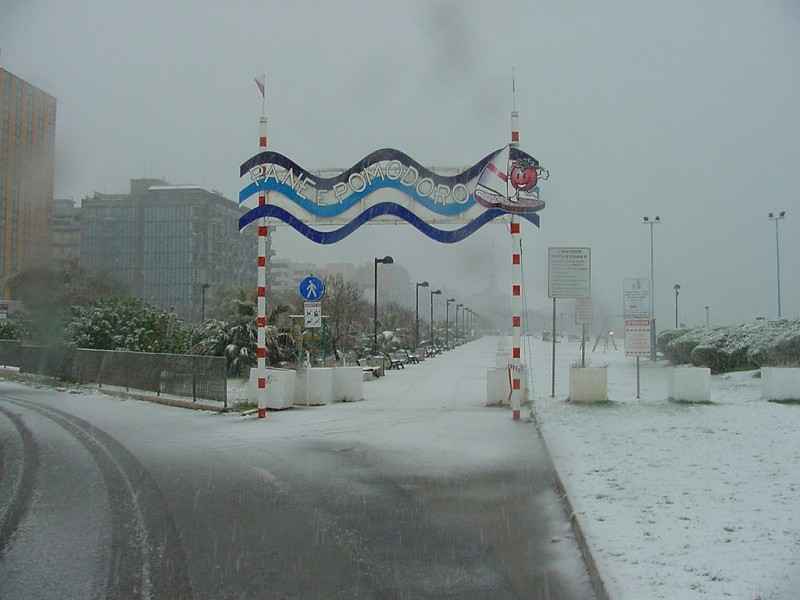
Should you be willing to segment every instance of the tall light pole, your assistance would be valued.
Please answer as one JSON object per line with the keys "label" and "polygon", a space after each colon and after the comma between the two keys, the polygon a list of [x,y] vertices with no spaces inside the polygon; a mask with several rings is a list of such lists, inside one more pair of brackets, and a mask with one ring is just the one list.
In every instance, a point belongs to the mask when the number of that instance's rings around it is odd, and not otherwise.
{"label": "tall light pole", "polygon": [[430,293],[430,345],[433,346],[434,344],[434,295],[441,295],[443,291],[439,290],[431,290]]}
{"label": "tall light pole", "polygon": [[678,329],[679,323],[678,306],[678,302],[679,292],[681,288],[680,284],[676,283],[673,288],[675,295],[675,329]]}
{"label": "tall light pole", "polygon": [[654,225],[662,223],[659,215],[652,218],[644,216],[641,221],[650,227],[650,330],[650,357],[651,361],[656,361],[656,330],[654,308],[654,298],[655,294],[654,277]]}
{"label": "tall light pole", "polygon": [[707,305],[703,308],[705,308],[705,314],[706,328],[710,327],[710,307],[711,306]]}
{"label": "tall light pole", "polygon": [[377,342],[378,300],[378,264],[393,264],[395,260],[390,256],[386,256],[382,258],[374,258],[374,302],[373,325],[373,355],[377,354],[377,350],[378,346]]}
{"label": "tall light pole", "polygon": [[775,225],[776,255],[777,287],[777,303],[778,319],[782,319],[781,292],[780,259],[779,225],[779,222],[786,217],[787,211],[783,210],[776,213],[770,212],[768,215],[769,220],[774,221]]}
{"label": "tall light pole", "polygon": [[[457,341],[459,336],[458,321],[458,312],[461,307],[463,309],[463,303],[460,303],[456,305],[455,318],[455,333],[456,339]],[[462,329],[463,327],[463,310],[462,311]]]}
{"label": "tall light pole", "polygon": [[445,340],[445,348],[449,349],[449,307],[450,303],[454,303],[456,298],[450,298],[446,300],[446,317]]}
{"label": "tall light pole", "polygon": [[203,283],[201,286],[201,322],[205,322],[205,303],[206,291],[211,285],[207,283]]}
{"label": "tall light pole", "polygon": [[419,290],[421,287],[428,288],[430,283],[427,280],[422,282],[416,282],[416,314],[415,337],[415,349],[419,347]]}

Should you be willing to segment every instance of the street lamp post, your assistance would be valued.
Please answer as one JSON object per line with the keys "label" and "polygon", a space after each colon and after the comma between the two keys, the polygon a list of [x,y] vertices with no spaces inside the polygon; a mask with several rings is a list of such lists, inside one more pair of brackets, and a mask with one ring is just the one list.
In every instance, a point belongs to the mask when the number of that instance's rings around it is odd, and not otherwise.
{"label": "street lamp post", "polygon": [[[456,305],[455,316],[455,334],[456,340],[457,342],[459,337],[458,318],[458,313],[459,309],[463,309],[463,304],[464,303],[460,303]],[[463,327],[463,310],[462,311],[462,329]]]}
{"label": "street lamp post", "polygon": [[774,221],[775,225],[776,257],[777,287],[777,303],[778,319],[782,319],[781,292],[780,257],[779,226],[779,222],[786,218],[787,211],[783,210],[776,213],[770,212],[768,215],[769,220]]}
{"label": "street lamp post", "polygon": [[431,290],[430,293],[430,342],[431,348],[434,344],[434,295],[441,295],[443,291],[439,290]]}
{"label": "street lamp post", "polygon": [[419,348],[419,288],[422,287],[429,288],[429,281],[424,281],[422,282],[416,282],[416,313],[415,336],[415,348]]}
{"label": "street lamp post", "polygon": [[393,264],[395,260],[390,256],[386,256],[382,258],[374,258],[374,296],[373,329],[373,355],[377,354],[377,350],[378,346],[377,341],[377,323],[378,319],[377,315],[378,311],[377,307],[378,305],[378,279],[377,275],[378,271],[378,264]]}
{"label": "street lamp post", "polygon": [[445,340],[445,349],[449,349],[449,304],[455,302],[455,298],[450,298],[446,300],[446,317]]}
{"label": "street lamp post", "polygon": [[705,315],[706,327],[708,328],[710,325],[710,306],[707,305],[703,308],[705,308]]}
{"label": "street lamp post", "polygon": [[679,323],[678,306],[678,302],[679,292],[681,288],[680,284],[676,283],[673,288],[675,295],[675,328],[678,329]]}
{"label": "street lamp post", "polygon": [[203,283],[201,286],[201,322],[205,322],[205,299],[206,291],[211,285],[207,283]]}
{"label": "street lamp post", "polygon": [[651,361],[656,361],[656,330],[654,308],[654,297],[655,293],[654,278],[654,225],[662,223],[659,215],[652,218],[644,215],[642,222],[650,227],[650,343],[650,357]]}

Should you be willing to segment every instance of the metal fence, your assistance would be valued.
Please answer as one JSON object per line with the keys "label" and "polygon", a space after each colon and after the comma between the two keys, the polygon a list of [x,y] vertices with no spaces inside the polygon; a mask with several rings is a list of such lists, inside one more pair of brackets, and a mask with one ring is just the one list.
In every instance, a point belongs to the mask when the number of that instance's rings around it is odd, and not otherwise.
{"label": "metal fence", "polygon": [[226,361],[224,357],[149,353],[84,349],[78,349],[66,346],[44,346],[25,344],[12,340],[0,340],[0,365],[20,367],[20,372],[34,373],[82,383],[93,383],[130,388],[156,393],[212,400],[222,402],[227,406],[227,378]]}

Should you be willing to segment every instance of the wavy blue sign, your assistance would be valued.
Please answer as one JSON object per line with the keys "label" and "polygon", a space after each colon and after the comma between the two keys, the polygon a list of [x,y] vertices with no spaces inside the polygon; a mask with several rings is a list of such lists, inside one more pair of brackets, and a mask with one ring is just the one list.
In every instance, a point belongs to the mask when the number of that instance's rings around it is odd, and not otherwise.
{"label": "wavy blue sign", "polygon": [[[254,198],[263,193],[268,199],[265,205],[252,207],[239,221],[240,229],[262,216],[279,219],[313,241],[323,244],[336,243],[371,220],[391,218],[406,221],[434,240],[445,243],[460,241],[493,219],[506,214],[516,214],[539,226],[538,212],[546,205],[540,200],[538,182],[547,176],[536,159],[515,147],[507,146],[488,155],[471,167],[454,176],[444,176],[429,170],[398,150],[384,149],[372,153],[347,170],[333,177],[319,177],[277,152],[261,152],[241,165],[240,175],[249,179],[240,192],[239,203],[251,205]],[[434,225],[456,225],[456,229],[441,229]]]}

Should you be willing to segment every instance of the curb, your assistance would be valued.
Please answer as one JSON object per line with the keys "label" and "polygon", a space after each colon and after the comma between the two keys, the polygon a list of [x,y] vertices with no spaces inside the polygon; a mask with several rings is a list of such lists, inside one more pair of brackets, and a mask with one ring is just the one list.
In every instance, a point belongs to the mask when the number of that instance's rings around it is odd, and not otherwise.
{"label": "curb", "polygon": [[127,398],[179,408],[202,411],[210,411],[218,413],[225,413],[229,411],[223,407],[219,407],[196,402],[165,398],[129,392],[113,391],[108,391],[101,388],[94,388],[94,390],[109,396]]}
{"label": "curb", "polygon": [[546,458],[553,473],[554,477],[553,485],[559,497],[576,539],[584,562],[597,600],[612,600],[585,536],[580,520],[575,512],[571,501],[567,493],[566,488],[553,460],[538,421],[535,417],[533,420],[538,434],[546,450]]}

